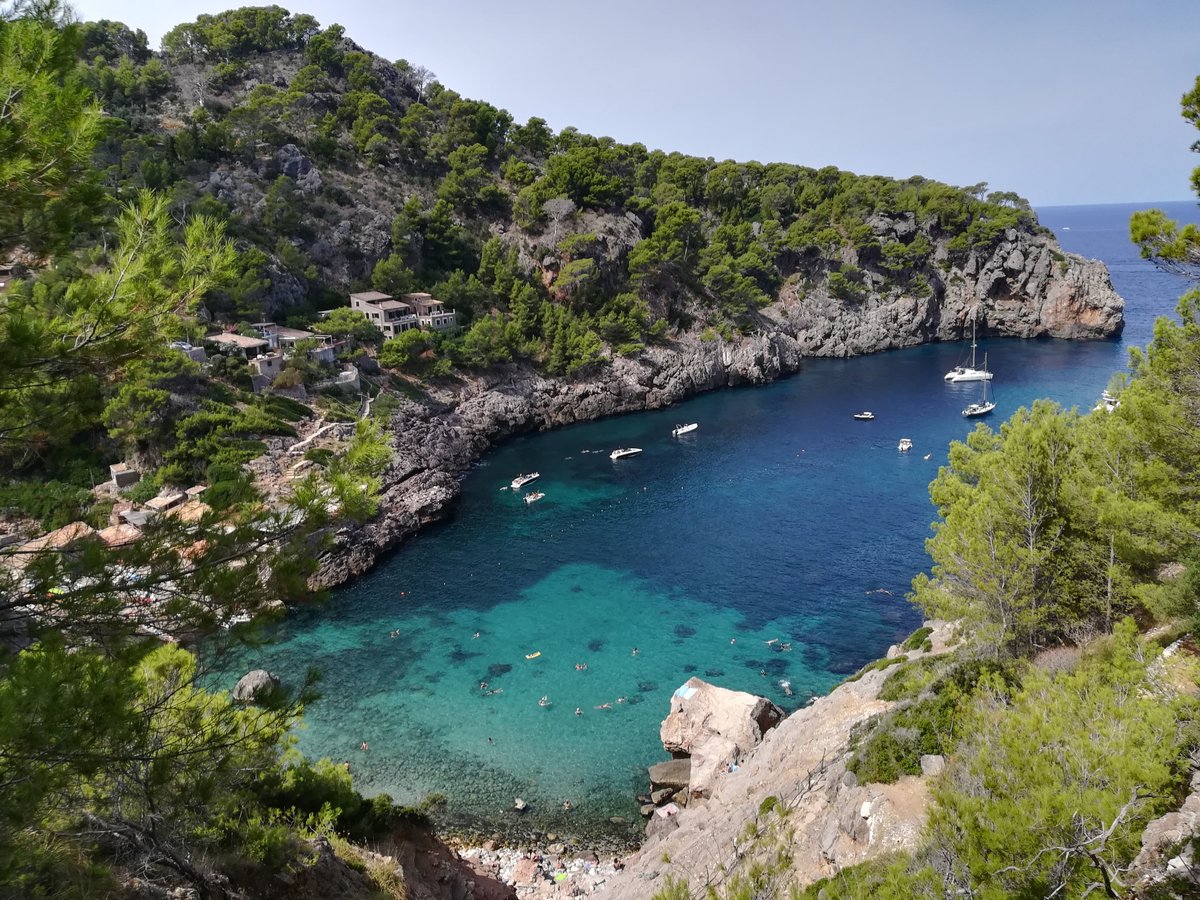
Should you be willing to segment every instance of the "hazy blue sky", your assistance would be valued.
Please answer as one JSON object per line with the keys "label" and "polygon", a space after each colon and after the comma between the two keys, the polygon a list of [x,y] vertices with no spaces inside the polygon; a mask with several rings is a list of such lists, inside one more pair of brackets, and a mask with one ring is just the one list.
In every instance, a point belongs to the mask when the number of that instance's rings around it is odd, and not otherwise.
{"label": "hazy blue sky", "polygon": [[[1188,174],[1200,160],[1187,149],[1199,135],[1179,116],[1179,99],[1200,73],[1200,4],[1195,0],[1005,0],[825,0],[726,0],[612,0],[588,4],[573,0],[444,0],[422,3],[307,0],[285,7],[345,25],[348,37],[381,56],[427,66],[447,87],[508,109],[518,121],[540,115],[557,129],[571,124],[586,132],[721,159],[782,161],[900,177],[918,174],[962,185],[986,181],[995,189],[1015,190],[1038,205],[1188,199]],[[115,18],[145,30],[155,45],[170,26],[237,5],[227,0],[76,0],[84,18]]]}

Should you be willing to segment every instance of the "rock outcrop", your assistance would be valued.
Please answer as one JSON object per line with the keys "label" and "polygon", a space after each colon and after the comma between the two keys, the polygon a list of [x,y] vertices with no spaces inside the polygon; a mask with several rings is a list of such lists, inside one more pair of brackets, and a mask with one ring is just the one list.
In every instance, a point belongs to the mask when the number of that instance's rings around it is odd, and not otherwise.
{"label": "rock outcrop", "polygon": [[233,700],[240,703],[255,703],[280,689],[280,679],[275,675],[263,669],[256,669],[247,673],[239,679],[234,688],[232,694]]}
{"label": "rock outcrop", "polygon": [[1200,893],[1200,865],[1195,858],[1193,843],[1200,834],[1200,771],[1192,775],[1189,794],[1179,808],[1149,823],[1143,832],[1140,852],[1134,860],[1128,875],[1128,882],[1141,896],[1163,882],[1189,886],[1189,890]]}
{"label": "rock outcrop", "polygon": [[[888,852],[915,849],[924,823],[928,801],[928,778],[908,776],[891,785],[861,784],[846,767],[853,728],[894,705],[878,698],[880,688],[896,667],[866,673],[783,720],[744,756],[738,770],[718,776],[710,797],[692,800],[671,817],[670,826],[648,830],[648,842],[609,880],[605,896],[620,900],[643,900],[661,888],[667,874],[687,879],[693,892],[710,883],[715,888],[741,858],[754,851],[746,845],[747,822],[759,821],[767,797],[789,808],[787,827],[793,833],[785,848],[791,859],[790,874],[800,886],[844,868]],[[944,650],[951,625],[930,622],[934,651]],[[928,654],[919,650],[908,653],[909,659]]]}
{"label": "rock outcrop", "polygon": [[709,795],[721,774],[730,766],[736,764],[761,741],[764,734],[783,720],[784,712],[767,698],[719,687],[693,677],[673,693],[670,713],[660,727],[660,736],[665,750],[675,755],[685,755],[690,758],[688,786],[690,798],[697,799]]}

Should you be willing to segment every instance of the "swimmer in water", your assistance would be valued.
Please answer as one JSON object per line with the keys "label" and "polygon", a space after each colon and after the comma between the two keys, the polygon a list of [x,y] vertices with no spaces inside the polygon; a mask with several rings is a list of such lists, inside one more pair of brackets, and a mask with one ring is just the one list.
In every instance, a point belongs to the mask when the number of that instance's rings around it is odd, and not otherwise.
{"label": "swimmer in water", "polygon": [[360,745],[360,750],[366,752],[364,751],[368,751],[369,747],[368,743],[364,740]]}
{"label": "swimmer in water", "polygon": [[616,703],[620,704],[626,702],[626,698],[623,696],[616,698]]}
{"label": "swimmer in water", "polygon": [[578,716],[582,716],[583,712],[581,708],[577,707],[575,711],[575,715]]}
{"label": "swimmer in water", "polygon": [[597,709],[612,709],[612,703],[605,703],[594,707]]}
{"label": "swimmer in water", "polygon": [[485,681],[481,681],[478,688],[482,691],[486,691],[490,685]]}
{"label": "swimmer in water", "polygon": [[473,634],[472,639],[477,639],[479,638],[481,633],[477,631]]}
{"label": "swimmer in water", "polygon": [[546,707],[550,705],[550,701],[548,697],[544,695],[538,700],[538,705],[542,707]]}
{"label": "swimmer in water", "polygon": [[639,654],[639,650],[637,647],[633,647],[632,650],[631,655],[634,656],[638,656]]}

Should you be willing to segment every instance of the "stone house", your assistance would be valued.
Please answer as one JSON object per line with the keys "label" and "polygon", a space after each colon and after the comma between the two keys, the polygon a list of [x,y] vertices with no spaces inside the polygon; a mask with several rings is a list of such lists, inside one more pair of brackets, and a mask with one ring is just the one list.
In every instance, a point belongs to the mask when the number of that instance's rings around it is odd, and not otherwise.
{"label": "stone house", "polygon": [[205,341],[218,347],[226,352],[234,354],[250,360],[270,351],[270,345],[269,341],[259,338],[250,337],[232,332],[226,332],[205,336]]}
{"label": "stone house", "polygon": [[308,357],[318,363],[333,363],[334,359],[333,338],[329,335],[281,326],[268,322],[261,322],[253,326],[260,336],[267,341],[271,349],[281,351],[285,357],[292,355],[298,342],[309,340],[315,341],[318,345],[308,350]]}
{"label": "stone house", "polygon": [[370,291],[350,295],[351,308],[363,314],[389,338],[395,337],[402,332],[416,328],[427,330],[445,330],[456,326],[456,311],[444,309],[444,304],[426,293],[416,293],[406,294],[398,300],[382,292]]}
{"label": "stone house", "polygon": [[351,308],[363,314],[377,327],[381,330],[386,338],[392,338],[405,331],[419,327],[417,316],[409,305],[377,290],[350,294]]}
{"label": "stone house", "polygon": [[401,300],[409,305],[415,310],[421,329],[439,331],[456,327],[456,310],[446,310],[443,301],[437,300],[427,293],[411,293],[402,295]]}

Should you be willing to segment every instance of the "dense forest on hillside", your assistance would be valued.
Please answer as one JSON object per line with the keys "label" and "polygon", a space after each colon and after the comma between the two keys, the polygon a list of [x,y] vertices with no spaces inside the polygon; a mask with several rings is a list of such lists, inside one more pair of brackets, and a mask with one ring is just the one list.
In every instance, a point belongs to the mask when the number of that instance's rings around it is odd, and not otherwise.
{"label": "dense forest on hillside", "polygon": [[408,334],[391,349],[391,361],[425,371],[525,358],[557,374],[603,363],[609,352],[631,352],[677,328],[708,327],[713,334],[755,330],[755,310],[775,299],[785,282],[855,303],[871,292],[939,292],[952,265],[995,244],[1009,228],[1036,227],[1027,203],[1011,193],[953,187],[917,177],[903,181],[783,164],[720,162],[624,144],[567,128],[556,134],[538,117],[518,125],[504,109],[459,95],[417,64],[383,61],[352,42],[341,29],[273,6],[203,16],[166,34],[161,54],[152,54],[143,35],[115,22],[87,23],[79,53],[82,79],[104,105],[108,126],[98,154],[105,191],[120,200],[145,187],[168,195],[173,208],[226,219],[240,250],[235,278],[206,304],[215,315],[245,322],[273,316],[304,326],[315,310],[344,304],[346,291],[371,287],[391,293],[426,289],[458,311],[464,332],[444,339]]}

